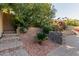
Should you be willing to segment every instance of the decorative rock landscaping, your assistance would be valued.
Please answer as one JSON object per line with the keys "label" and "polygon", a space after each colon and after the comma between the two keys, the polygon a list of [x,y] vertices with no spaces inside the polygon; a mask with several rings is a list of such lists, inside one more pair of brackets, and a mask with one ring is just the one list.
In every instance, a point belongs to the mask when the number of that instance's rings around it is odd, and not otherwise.
{"label": "decorative rock landscaping", "polygon": [[59,46],[60,45],[55,44],[57,43],[52,42],[49,40],[44,41],[43,40],[42,45],[39,45],[35,40],[36,33],[40,32],[40,29],[39,28],[35,28],[31,27],[33,28],[29,28],[27,32],[28,33],[21,34],[20,37],[22,41],[23,42],[27,52],[30,54],[28,55],[35,56],[45,56],[46,55],[53,50]]}

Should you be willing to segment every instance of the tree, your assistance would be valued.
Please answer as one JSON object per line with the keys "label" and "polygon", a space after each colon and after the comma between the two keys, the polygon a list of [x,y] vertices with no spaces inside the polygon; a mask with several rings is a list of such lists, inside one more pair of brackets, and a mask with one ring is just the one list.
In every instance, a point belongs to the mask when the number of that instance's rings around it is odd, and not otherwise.
{"label": "tree", "polygon": [[[36,4],[38,3],[33,3],[27,4],[29,3],[25,4],[15,4],[9,3],[7,4],[2,4],[1,3],[0,8],[4,9],[2,8],[6,9],[5,8],[9,10],[10,12],[10,10],[14,11],[15,15],[14,14],[13,21],[15,22],[13,22],[15,26],[16,27],[20,26],[21,27],[36,26],[41,27],[43,25],[48,24],[50,19],[53,17],[55,17],[56,8],[55,10],[54,6],[51,5],[53,4],[43,3],[45,4],[41,3]],[[51,9],[51,7],[52,7],[52,8]]]}

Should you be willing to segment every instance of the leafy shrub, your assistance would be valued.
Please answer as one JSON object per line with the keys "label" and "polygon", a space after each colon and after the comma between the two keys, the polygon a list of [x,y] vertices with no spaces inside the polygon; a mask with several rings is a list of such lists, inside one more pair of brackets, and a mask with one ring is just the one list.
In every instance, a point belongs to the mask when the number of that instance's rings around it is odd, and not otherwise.
{"label": "leafy shrub", "polygon": [[61,21],[60,22],[59,20],[58,25],[60,32],[61,30],[65,30],[66,29],[66,25],[65,22]]}
{"label": "leafy shrub", "polygon": [[52,25],[53,31],[58,31],[59,27],[57,25],[53,25],[53,27]]}
{"label": "leafy shrub", "polygon": [[45,23],[49,21],[49,18],[50,20],[53,16],[54,18],[55,12],[56,12],[54,7],[53,6],[51,10],[51,4],[46,4],[48,3],[45,4],[14,4],[10,5],[12,6],[12,9],[15,13],[14,17],[15,16],[13,20],[14,22],[14,27],[17,28],[18,26],[21,27],[27,27],[32,26],[37,27],[41,27],[47,24]]}
{"label": "leafy shrub", "polygon": [[[31,26],[40,27],[46,25],[46,21],[47,22],[53,17],[55,17],[56,8],[55,10],[54,6],[52,6],[52,4],[47,3],[43,4],[39,3],[40,4],[36,4],[32,3],[34,4],[1,4],[0,6],[2,10],[5,6],[6,9],[8,6],[9,10],[8,8],[9,13],[11,8],[11,12],[12,11],[14,16],[12,22],[13,22],[13,26],[14,26],[16,30],[17,28],[18,27],[22,27],[22,28],[26,27],[24,28]],[[46,26],[47,30],[44,31],[49,32],[48,26],[47,28]],[[51,7],[52,7],[52,8],[51,9]],[[23,32],[23,29],[22,30]]]}
{"label": "leafy shrub", "polygon": [[28,30],[24,27],[20,27],[20,32],[22,33],[24,33]]}
{"label": "leafy shrub", "polygon": [[66,20],[64,21],[67,25],[74,26],[79,26],[79,21],[77,20],[71,19]]}
{"label": "leafy shrub", "polygon": [[37,34],[37,41],[40,45],[42,42],[42,41],[46,40],[47,35],[45,33],[41,32]]}
{"label": "leafy shrub", "polygon": [[52,25],[54,31],[58,31],[65,30],[66,29],[66,25],[64,21],[57,20],[53,20],[53,22],[52,20],[50,24]]}
{"label": "leafy shrub", "polygon": [[43,32],[46,34],[50,33],[48,32],[52,30],[52,28],[49,24],[49,26],[44,26],[43,28]]}

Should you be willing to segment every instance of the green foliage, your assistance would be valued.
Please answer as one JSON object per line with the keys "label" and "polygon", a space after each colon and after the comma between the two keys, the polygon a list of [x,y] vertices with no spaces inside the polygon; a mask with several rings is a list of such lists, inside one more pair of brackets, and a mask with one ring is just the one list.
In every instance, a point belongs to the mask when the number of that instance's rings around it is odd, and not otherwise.
{"label": "green foliage", "polygon": [[[51,19],[53,15],[54,18],[55,12],[54,10],[53,12],[51,11],[55,8],[51,9],[51,4],[17,4],[16,8],[15,9],[15,14],[16,12],[15,16],[16,14],[15,19],[17,20],[18,24],[17,26],[21,26],[25,27],[32,26],[39,27],[43,27],[48,24],[50,18]],[[52,15],[52,13],[53,13],[53,14]],[[15,22],[15,21],[14,20],[14,22]],[[48,27],[49,27],[49,26],[48,25]]]}
{"label": "green foliage", "polygon": [[26,4],[15,4],[12,6],[15,6],[14,9],[15,14],[13,20],[14,23],[17,24],[16,27],[26,27],[26,29],[28,25],[27,20],[26,16],[27,18],[26,13]]}
{"label": "green foliage", "polygon": [[43,27],[43,32],[46,34],[48,34],[50,30],[51,31],[54,29],[49,25]]}
{"label": "green foliage", "polygon": [[41,32],[37,34],[37,40],[38,42],[42,42],[42,41],[46,40],[47,35],[45,33]]}
{"label": "green foliage", "polygon": [[60,20],[52,20],[51,19],[50,24],[53,28],[54,31],[61,31],[66,29],[66,25],[64,21]]}
{"label": "green foliage", "polygon": [[4,12],[5,13],[12,13],[10,12],[14,9],[11,8],[12,4],[10,3],[3,3],[1,4],[0,5],[0,11]]}
{"label": "green foliage", "polygon": [[20,27],[20,32],[22,33],[24,33],[28,30],[24,27]]}
{"label": "green foliage", "polygon": [[[2,8],[8,8],[8,11],[12,10],[14,12],[12,20],[12,23],[15,28],[20,27],[21,27],[25,28],[23,27],[28,28],[30,26],[41,27],[42,28],[46,25],[47,27],[46,28],[50,26],[47,26],[48,23],[49,25],[49,20],[53,17],[55,17],[55,13],[56,11],[54,7],[55,6],[50,5],[52,4],[44,3],[45,4],[41,3],[36,4],[38,3],[32,3],[28,4],[30,3],[24,4],[15,4],[9,3],[7,4],[1,4],[0,8],[1,7]],[[51,7],[52,7],[52,8],[51,9]],[[48,29],[48,31],[49,31],[49,30]]]}
{"label": "green foliage", "polygon": [[79,26],[79,20],[71,19],[66,20],[64,21],[67,25],[74,26]]}
{"label": "green foliage", "polygon": [[[30,25],[32,26],[41,27],[43,25],[44,25],[45,22],[48,22],[49,19],[51,19],[52,13],[51,4],[33,4],[33,6],[32,4],[33,8],[31,12],[32,12]],[[53,15],[54,17],[54,14]]]}

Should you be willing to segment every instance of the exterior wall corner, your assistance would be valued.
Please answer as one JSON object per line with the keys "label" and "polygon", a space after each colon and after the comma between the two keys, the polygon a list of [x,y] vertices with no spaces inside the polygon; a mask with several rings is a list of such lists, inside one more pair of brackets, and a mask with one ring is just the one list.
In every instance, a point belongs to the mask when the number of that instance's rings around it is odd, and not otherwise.
{"label": "exterior wall corner", "polygon": [[0,38],[2,35],[3,31],[3,27],[2,16],[2,12],[0,12]]}

